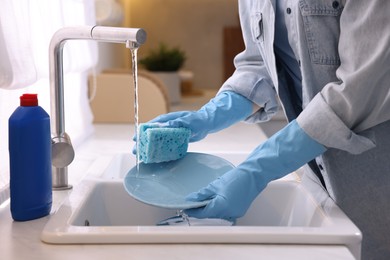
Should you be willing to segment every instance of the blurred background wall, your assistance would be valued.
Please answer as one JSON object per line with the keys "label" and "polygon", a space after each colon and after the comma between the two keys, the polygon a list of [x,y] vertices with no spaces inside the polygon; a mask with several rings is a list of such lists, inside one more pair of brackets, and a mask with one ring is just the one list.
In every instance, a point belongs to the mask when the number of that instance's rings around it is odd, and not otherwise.
{"label": "blurred background wall", "polygon": [[[224,29],[227,27],[238,27],[239,25],[237,0],[117,0],[122,5],[124,14],[122,24],[122,26],[129,27],[140,27],[145,29],[148,34],[148,39],[146,44],[140,48],[139,53],[140,58],[148,53],[151,48],[155,48],[162,42],[174,47],[179,47],[186,52],[187,60],[183,69],[192,71],[194,74],[193,84],[195,88],[213,88],[218,89],[224,81]],[[100,44],[100,58],[102,62],[99,62],[98,71],[107,68],[131,68],[129,51],[121,46],[110,44]]]}

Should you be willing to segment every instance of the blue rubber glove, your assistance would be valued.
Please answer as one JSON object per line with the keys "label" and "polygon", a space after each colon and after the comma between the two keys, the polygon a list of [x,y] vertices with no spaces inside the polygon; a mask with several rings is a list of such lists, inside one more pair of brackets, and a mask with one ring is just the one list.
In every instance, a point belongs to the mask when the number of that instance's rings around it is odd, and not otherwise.
{"label": "blue rubber glove", "polygon": [[185,213],[192,217],[201,218],[221,218],[234,221],[235,219],[243,216],[246,212],[255,198],[267,185],[271,181],[282,177],[297,169],[317,156],[325,152],[326,148],[311,138],[303,131],[295,120],[294,120],[254,150],[245,161],[236,168],[231,170],[225,174],[197,192],[189,194],[186,199],[190,201],[196,201],[211,200],[205,207],[186,210]]}
{"label": "blue rubber glove", "polygon": [[192,133],[189,141],[192,142],[198,141],[207,136],[207,134],[216,132],[222,129],[229,127],[235,123],[245,119],[252,114],[253,107],[253,103],[246,98],[236,93],[230,91],[226,91],[219,94],[197,111],[184,111],[174,112],[162,115],[150,121],[149,123],[160,123],[162,127],[182,127],[189,128]]}

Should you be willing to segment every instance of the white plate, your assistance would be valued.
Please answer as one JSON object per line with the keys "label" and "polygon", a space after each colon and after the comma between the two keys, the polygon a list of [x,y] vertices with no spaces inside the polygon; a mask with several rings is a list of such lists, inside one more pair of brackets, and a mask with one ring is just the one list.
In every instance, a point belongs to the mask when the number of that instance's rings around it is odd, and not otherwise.
{"label": "white plate", "polygon": [[187,201],[185,198],[190,193],[195,192],[204,187],[214,180],[228,171],[234,168],[233,164],[219,157],[212,155],[200,153],[188,153],[185,157],[175,161],[161,163],[149,164],[140,163],[138,172],[136,166],[131,169],[127,174],[124,180],[124,185],[126,190],[131,196],[140,201],[147,204],[159,207],[173,209],[184,209],[200,207],[206,205],[208,201],[196,202]]}

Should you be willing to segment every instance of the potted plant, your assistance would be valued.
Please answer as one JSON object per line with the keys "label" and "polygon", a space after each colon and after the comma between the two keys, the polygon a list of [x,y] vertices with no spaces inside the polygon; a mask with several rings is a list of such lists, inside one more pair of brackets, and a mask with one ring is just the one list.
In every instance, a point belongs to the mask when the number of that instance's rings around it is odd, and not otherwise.
{"label": "potted plant", "polygon": [[180,102],[180,79],[178,71],[183,65],[186,59],[185,52],[178,47],[169,47],[164,43],[160,43],[157,49],[153,49],[148,53],[149,54],[138,62],[145,67],[145,69],[149,71],[153,74],[160,78],[162,82],[166,85],[168,91],[168,95],[171,103],[176,103]]}

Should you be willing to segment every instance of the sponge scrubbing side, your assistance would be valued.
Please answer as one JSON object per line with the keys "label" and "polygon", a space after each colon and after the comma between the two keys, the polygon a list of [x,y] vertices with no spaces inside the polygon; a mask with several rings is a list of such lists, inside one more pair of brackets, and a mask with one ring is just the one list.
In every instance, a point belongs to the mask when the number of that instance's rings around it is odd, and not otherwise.
{"label": "sponge scrubbing side", "polygon": [[160,127],[155,124],[141,124],[139,130],[139,142],[138,149],[140,160],[147,164],[148,163],[153,163],[164,162],[178,159],[184,157],[187,152],[189,140],[191,132],[188,128],[168,128]]}

